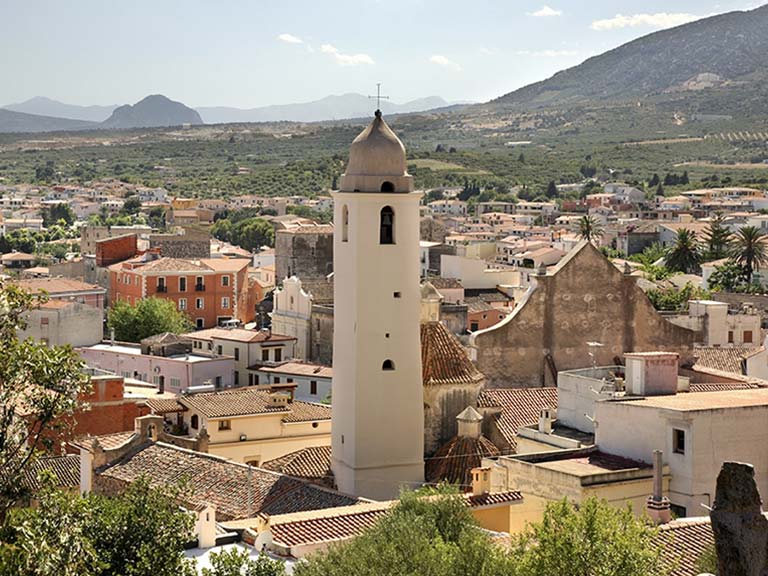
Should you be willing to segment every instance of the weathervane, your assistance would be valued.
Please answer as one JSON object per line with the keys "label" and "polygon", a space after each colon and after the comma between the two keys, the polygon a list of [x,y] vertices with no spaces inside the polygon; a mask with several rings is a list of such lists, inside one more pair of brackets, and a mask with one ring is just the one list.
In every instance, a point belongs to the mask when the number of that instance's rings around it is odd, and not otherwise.
{"label": "weathervane", "polygon": [[389,97],[387,96],[383,96],[381,95],[381,91],[380,89],[381,83],[377,83],[377,94],[378,95],[374,96],[369,95],[368,98],[376,98],[377,102],[377,105],[376,116],[380,116],[381,115],[380,104],[382,99],[389,99]]}

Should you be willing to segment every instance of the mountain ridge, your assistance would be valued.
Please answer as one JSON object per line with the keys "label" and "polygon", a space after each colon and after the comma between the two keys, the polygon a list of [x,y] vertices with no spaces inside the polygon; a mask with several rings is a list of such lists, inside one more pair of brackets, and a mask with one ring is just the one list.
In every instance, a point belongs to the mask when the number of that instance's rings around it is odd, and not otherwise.
{"label": "mountain ridge", "polygon": [[90,105],[84,106],[64,103],[44,96],[36,96],[22,102],[7,105],[2,107],[11,111],[35,115],[93,122],[104,122],[119,105]]}
{"label": "mountain ridge", "polygon": [[188,107],[180,102],[174,101],[163,95],[154,94],[146,97],[132,105],[126,104],[115,109],[110,116],[102,123],[102,127],[107,128],[127,129],[134,128],[179,126],[184,124],[199,125],[204,123],[197,111]]}

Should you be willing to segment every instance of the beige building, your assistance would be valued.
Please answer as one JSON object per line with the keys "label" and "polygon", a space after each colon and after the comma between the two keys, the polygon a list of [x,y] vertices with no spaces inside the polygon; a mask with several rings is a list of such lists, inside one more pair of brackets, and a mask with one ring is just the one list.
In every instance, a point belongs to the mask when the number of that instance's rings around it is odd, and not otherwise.
{"label": "beige building", "polygon": [[688,304],[688,314],[666,317],[670,322],[701,334],[701,343],[706,346],[749,345],[756,346],[761,344],[761,317],[753,308],[746,306],[740,310],[729,310],[728,303],[709,300],[691,300]]}
{"label": "beige building", "polygon": [[302,289],[302,282],[296,275],[283,280],[282,286],[274,290],[274,310],[272,316],[272,328],[276,333],[283,334],[296,338],[295,357],[301,359],[308,359],[310,351],[310,324],[312,312],[312,294]]}
{"label": "beige building", "polygon": [[30,337],[36,340],[44,342],[50,346],[70,345],[74,347],[89,346],[100,343],[104,335],[103,311],[96,307],[73,301],[51,300],[30,311],[27,316],[27,328],[19,333],[19,337],[23,339]]}
{"label": "beige building", "polygon": [[377,111],[374,120],[352,143],[346,172],[341,178],[339,191],[334,193],[334,352],[332,466],[338,488],[343,492],[378,499],[395,498],[402,486],[419,486],[424,478],[423,452],[424,424],[419,318],[420,313],[419,212],[420,193],[413,191],[413,178],[407,172],[405,148]]}
{"label": "beige building", "polygon": [[166,419],[176,425],[176,431],[185,433],[191,437],[199,437],[204,429],[207,436],[207,452],[238,462],[258,466],[262,463],[308,447],[330,445],[331,419],[330,406],[290,400],[290,395],[247,388],[218,392],[193,394],[180,397],[174,402],[149,400],[148,404],[155,414],[164,414]]}

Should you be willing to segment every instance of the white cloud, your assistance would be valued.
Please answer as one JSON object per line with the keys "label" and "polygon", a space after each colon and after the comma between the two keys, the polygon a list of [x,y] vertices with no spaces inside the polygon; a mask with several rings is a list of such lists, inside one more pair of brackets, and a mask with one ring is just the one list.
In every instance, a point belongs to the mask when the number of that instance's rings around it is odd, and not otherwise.
{"label": "white cloud", "polygon": [[300,44],[304,42],[301,39],[291,34],[284,33],[277,36],[277,39],[283,42],[291,44]]}
{"label": "white cloud", "polygon": [[483,46],[482,45],[479,49],[480,54],[484,55],[489,56],[495,55],[498,52],[494,49]]}
{"label": "white cloud", "polygon": [[436,54],[437,55],[432,55],[429,59],[430,62],[445,68],[453,70],[458,72],[462,70],[461,65],[453,61],[442,55]]}
{"label": "white cloud", "polygon": [[613,18],[594,21],[591,25],[592,30],[603,31],[633,27],[646,27],[662,29],[676,26],[691,22],[698,19],[700,17],[686,13],[656,13],[654,14],[636,14],[629,16],[618,14]]}
{"label": "white cloud", "polygon": [[562,11],[554,9],[546,5],[545,4],[542,8],[534,12],[527,14],[535,17],[554,17],[562,15]]}
{"label": "white cloud", "polygon": [[342,53],[334,46],[330,44],[322,44],[320,49],[322,53],[332,54],[339,65],[344,66],[369,65],[375,64],[375,63],[371,56],[362,53],[356,54],[346,54]]}
{"label": "white cloud", "polygon": [[516,51],[516,55],[527,56],[540,56],[552,58],[577,56],[580,52],[573,50],[557,50],[548,49],[544,50],[536,51],[522,50]]}

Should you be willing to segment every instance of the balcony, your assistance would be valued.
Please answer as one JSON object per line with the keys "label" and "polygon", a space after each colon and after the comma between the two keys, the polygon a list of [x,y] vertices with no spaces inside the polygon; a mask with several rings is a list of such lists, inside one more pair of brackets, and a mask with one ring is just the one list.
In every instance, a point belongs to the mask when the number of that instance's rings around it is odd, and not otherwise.
{"label": "balcony", "polygon": [[160,293],[166,293],[167,291],[167,286],[165,285],[158,285],[157,288],[157,292]]}
{"label": "balcony", "polygon": [[196,284],[195,287],[195,291],[198,292],[204,292],[205,290],[205,285],[203,284]]}

